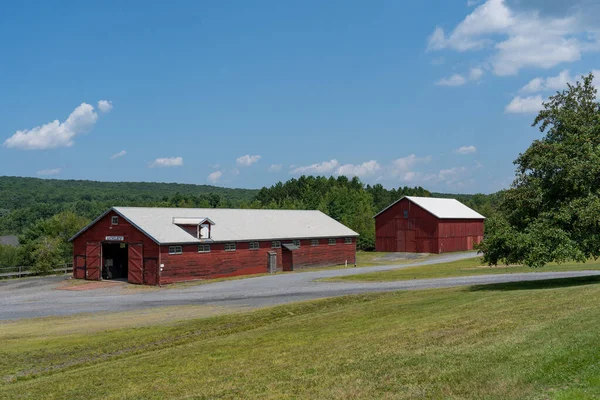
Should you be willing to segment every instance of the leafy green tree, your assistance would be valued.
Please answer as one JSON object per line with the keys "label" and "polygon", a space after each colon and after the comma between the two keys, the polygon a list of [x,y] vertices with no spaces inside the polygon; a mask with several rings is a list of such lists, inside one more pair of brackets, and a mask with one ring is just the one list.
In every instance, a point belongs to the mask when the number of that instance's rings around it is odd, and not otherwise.
{"label": "leafy green tree", "polygon": [[4,245],[0,245],[0,268],[12,267],[16,267],[22,264],[22,252],[21,247],[16,246]]}
{"label": "leafy green tree", "polygon": [[40,274],[48,274],[55,268],[64,263],[64,259],[63,256],[65,244],[57,237],[42,236],[38,239],[33,246],[33,260],[34,258],[33,270]]}
{"label": "leafy green tree", "polygon": [[545,135],[542,139],[534,141],[530,147],[516,159],[516,178],[510,189],[503,193],[498,214],[486,222],[486,237],[480,247],[488,264],[508,263],[522,263],[534,267],[540,267],[552,261],[561,262],[572,260],[583,262],[589,258],[600,257],[600,105],[596,98],[596,90],[593,85],[593,75],[591,74],[550,98],[533,122]]}

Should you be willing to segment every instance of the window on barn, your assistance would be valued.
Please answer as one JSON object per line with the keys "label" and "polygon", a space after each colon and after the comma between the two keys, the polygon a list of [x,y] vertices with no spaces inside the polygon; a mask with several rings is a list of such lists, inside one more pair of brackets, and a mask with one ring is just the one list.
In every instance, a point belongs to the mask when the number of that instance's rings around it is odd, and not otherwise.
{"label": "window on barn", "polygon": [[112,216],[111,219],[111,224],[114,225],[118,225],[119,219],[119,217],[117,216]]}
{"label": "window on barn", "polygon": [[328,239],[328,244],[331,245],[336,245],[337,241],[337,240],[333,238],[329,238],[331,239]]}
{"label": "window on barn", "polygon": [[352,238],[348,237],[347,236],[344,240],[344,243],[347,244],[352,244]]}
{"label": "window on barn", "polygon": [[298,247],[300,247],[301,243],[300,240],[293,240],[293,244]]}
{"label": "window on barn", "polygon": [[252,250],[258,250],[259,248],[259,242],[250,242],[249,245],[249,249]]}
{"label": "window on barn", "polygon": [[225,251],[236,251],[236,243],[226,243],[225,246]]}
{"label": "window on barn", "polygon": [[281,242],[279,241],[272,241],[272,248],[281,248]]}
{"label": "window on barn", "polygon": [[182,246],[169,246],[169,254],[182,254]]}
{"label": "window on barn", "polygon": [[319,244],[319,240],[317,239],[312,239],[311,242],[311,246],[318,246]]}
{"label": "window on barn", "polygon": [[409,216],[409,214],[408,210],[404,210],[403,212],[403,216],[406,220]]}
{"label": "window on barn", "polygon": [[201,244],[199,245],[198,246],[198,252],[201,253],[206,253],[210,252],[210,244]]}

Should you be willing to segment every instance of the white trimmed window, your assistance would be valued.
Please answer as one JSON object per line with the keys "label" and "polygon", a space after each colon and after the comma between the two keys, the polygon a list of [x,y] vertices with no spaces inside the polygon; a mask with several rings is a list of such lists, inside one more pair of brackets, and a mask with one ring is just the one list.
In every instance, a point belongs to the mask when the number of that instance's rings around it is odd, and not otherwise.
{"label": "white trimmed window", "polygon": [[328,245],[336,245],[337,241],[335,238],[332,238],[328,239]]}
{"label": "white trimmed window", "polygon": [[119,217],[117,216],[112,216],[111,219],[111,225],[118,225],[119,221]]}
{"label": "white trimmed window", "polygon": [[236,251],[236,243],[225,243],[225,251]]}
{"label": "white trimmed window", "polygon": [[182,246],[169,246],[169,254],[173,255],[176,254],[182,254]]}
{"label": "white trimmed window", "polygon": [[311,246],[319,246],[319,239],[312,239],[311,242]]}
{"label": "white trimmed window", "polygon": [[348,237],[344,238],[344,243],[347,244],[351,244],[353,243],[352,238]]}
{"label": "white trimmed window", "polygon": [[259,247],[259,242],[249,242],[249,249],[252,250],[258,250],[260,246]]}
{"label": "white trimmed window", "polygon": [[210,244],[202,244],[198,245],[198,252],[201,253],[207,253],[211,251],[210,246]]}
{"label": "white trimmed window", "polygon": [[272,248],[281,248],[281,241],[272,241]]}
{"label": "white trimmed window", "polygon": [[293,240],[293,244],[298,247],[300,247],[301,243],[301,241],[299,240]]}

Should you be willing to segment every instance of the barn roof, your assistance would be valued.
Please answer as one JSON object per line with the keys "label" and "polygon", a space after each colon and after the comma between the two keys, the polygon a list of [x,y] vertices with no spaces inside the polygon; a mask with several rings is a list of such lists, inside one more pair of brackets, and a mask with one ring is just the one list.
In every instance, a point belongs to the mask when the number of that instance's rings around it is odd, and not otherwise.
{"label": "barn roof", "polygon": [[445,198],[422,197],[404,196],[374,216],[376,217],[400,201],[405,198],[421,207],[438,218],[443,219],[485,219],[485,217],[462,203],[455,199]]}
{"label": "barn roof", "polygon": [[[211,241],[221,242],[305,238],[341,237],[358,236],[357,233],[319,211],[307,210],[274,210],[252,209],[213,209],[132,207],[112,207],[113,210],[154,240],[160,244],[189,243],[205,243],[206,239],[201,240],[191,235],[173,222],[185,219],[208,219],[215,224],[211,227]],[[73,237],[71,241],[96,222],[101,216]]]}
{"label": "barn roof", "polygon": [[14,235],[7,235],[3,236],[0,236],[0,245],[13,246],[19,246],[20,243],[18,237]]}

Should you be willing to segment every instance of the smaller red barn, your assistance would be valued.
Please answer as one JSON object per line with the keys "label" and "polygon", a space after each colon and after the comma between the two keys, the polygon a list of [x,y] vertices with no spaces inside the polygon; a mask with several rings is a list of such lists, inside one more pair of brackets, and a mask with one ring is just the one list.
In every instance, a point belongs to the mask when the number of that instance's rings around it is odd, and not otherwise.
{"label": "smaller red barn", "polygon": [[482,241],[484,233],[484,223],[485,217],[455,199],[405,196],[384,209],[375,216],[376,228],[376,251],[385,252],[400,252],[441,253],[458,251],[473,250],[474,246]]}

